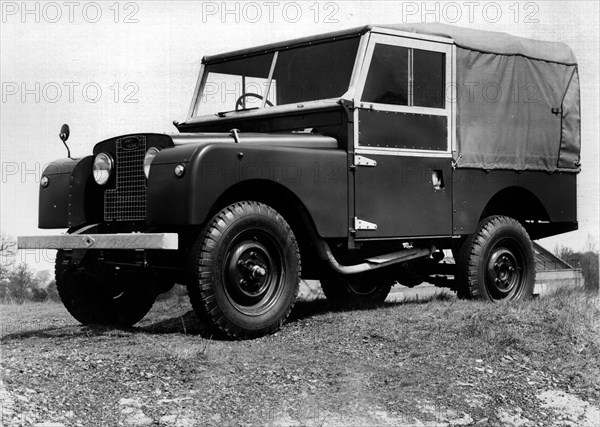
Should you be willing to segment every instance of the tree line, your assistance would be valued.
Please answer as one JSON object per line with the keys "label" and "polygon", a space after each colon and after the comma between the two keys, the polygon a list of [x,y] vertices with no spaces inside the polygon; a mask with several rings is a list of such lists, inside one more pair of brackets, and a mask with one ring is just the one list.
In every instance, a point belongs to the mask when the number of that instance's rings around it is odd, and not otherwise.
{"label": "tree line", "polygon": [[54,301],[60,301],[56,286],[56,282],[52,277],[51,273],[47,270],[36,272],[25,262],[16,263],[17,250],[15,240],[4,234],[0,234],[0,303],[9,303],[20,304],[27,301],[37,302]]}
{"label": "tree line", "polygon": [[582,273],[585,283],[587,289],[598,291],[600,286],[599,267],[599,254],[592,237],[589,235],[583,252],[575,252],[572,248],[557,244],[554,249],[554,254],[575,268],[581,268]]}
{"label": "tree line", "polygon": [[[36,272],[25,262],[16,262],[17,256],[16,241],[5,234],[0,234],[0,303],[11,303],[20,304],[27,301],[35,302],[60,301],[55,281],[51,274],[48,270]],[[587,289],[598,291],[600,285],[599,272],[599,255],[591,237],[589,235],[585,250],[578,253],[571,248],[557,244],[554,250],[555,255],[576,268],[581,268]]]}

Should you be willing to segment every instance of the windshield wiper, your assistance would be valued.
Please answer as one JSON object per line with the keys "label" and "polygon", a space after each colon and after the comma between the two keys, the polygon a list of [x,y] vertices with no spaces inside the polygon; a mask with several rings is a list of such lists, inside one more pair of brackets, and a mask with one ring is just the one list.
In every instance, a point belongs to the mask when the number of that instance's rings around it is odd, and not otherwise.
{"label": "windshield wiper", "polygon": [[217,112],[215,115],[219,117],[225,117],[230,113],[247,111],[260,109],[258,108],[260,107],[249,107],[251,108],[247,108],[236,110],[232,110],[220,112]]}

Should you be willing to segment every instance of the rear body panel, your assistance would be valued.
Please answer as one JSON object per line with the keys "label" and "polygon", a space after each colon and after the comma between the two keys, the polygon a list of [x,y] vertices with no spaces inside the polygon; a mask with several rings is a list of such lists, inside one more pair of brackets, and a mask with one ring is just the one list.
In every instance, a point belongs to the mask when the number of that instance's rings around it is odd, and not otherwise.
{"label": "rear body panel", "polygon": [[550,223],[544,226],[545,230],[540,237],[577,229],[577,175],[570,173],[548,173],[537,171],[530,171],[520,172],[503,170],[485,171],[474,169],[456,169],[453,175],[453,234],[460,235],[473,233],[486,207],[492,198],[503,191],[521,189],[517,196],[511,200],[512,206],[533,205],[539,201],[543,207],[544,213],[541,217],[528,219],[563,224],[554,228]]}

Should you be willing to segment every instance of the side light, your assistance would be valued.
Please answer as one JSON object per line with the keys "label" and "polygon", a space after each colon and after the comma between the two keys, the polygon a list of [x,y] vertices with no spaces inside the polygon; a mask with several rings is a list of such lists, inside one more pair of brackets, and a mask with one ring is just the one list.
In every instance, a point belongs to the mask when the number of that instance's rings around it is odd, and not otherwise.
{"label": "side light", "polygon": [[185,172],[185,167],[183,164],[179,164],[175,167],[174,171],[175,175],[180,178],[184,176]]}
{"label": "side light", "polygon": [[42,176],[40,180],[40,185],[44,188],[48,187],[49,183],[49,178],[46,176]]}
{"label": "side light", "polygon": [[94,160],[93,169],[93,175],[96,182],[100,185],[105,185],[111,177],[112,171],[114,167],[114,163],[112,158],[108,153],[104,153],[104,152],[97,155]]}
{"label": "side light", "polygon": [[159,153],[160,149],[156,147],[150,147],[147,151],[145,156],[144,159],[144,172],[146,179],[148,179],[150,171],[150,167],[154,159],[158,153]]}

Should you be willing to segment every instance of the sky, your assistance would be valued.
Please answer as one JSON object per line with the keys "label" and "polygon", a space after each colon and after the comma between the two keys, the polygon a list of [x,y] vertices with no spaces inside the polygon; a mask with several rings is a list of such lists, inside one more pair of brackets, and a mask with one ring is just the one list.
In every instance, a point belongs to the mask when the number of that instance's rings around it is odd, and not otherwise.
{"label": "sky", "polygon": [[[275,1],[233,2],[20,2],[6,1],[1,3],[0,39],[0,79],[2,86],[0,105],[0,230],[12,236],[55,233],[62,230],[37,230],[37,220],[39,179],[46,164],[67,154],[58,136],[60,127],[64,122],[71,126],[69,145],[74,156],[88,156],[97,142],[121,134],[140,132],[176,133],[172,121],[186,118],[202,56],[283,40],[369,24],[437,22],[493,31],[503,31],[519,36],[566,43],[573,49],[578,60],[581,85],[582,126],[582,171],[578,177],[578,206],[579,230],[540,241],[551,251],[558,243],[582,251],[590,242],[599,248],[599,68],[599,1],[489,2],[485,1],[445,2],[399,1],[297,2]],[[53,252],[41,253],[21,253],[19,258],[41,269],[52,269]]]}

